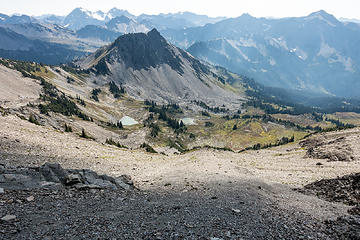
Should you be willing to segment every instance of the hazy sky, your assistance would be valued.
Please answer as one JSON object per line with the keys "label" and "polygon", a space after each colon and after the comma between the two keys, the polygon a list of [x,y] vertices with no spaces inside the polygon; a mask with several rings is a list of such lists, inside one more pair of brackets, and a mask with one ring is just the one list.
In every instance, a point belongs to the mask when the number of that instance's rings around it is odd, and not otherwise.
{"label": "hazy sky", "polygon": [[66,15],[72,10],[77,7],[82,7],[91,10],[98,10],[107,11],[113,7],[127,10],[136,15],[143,13],[154,14],[184,11],[188,11],[211,16],[218,16],[237,17],[244,13],[249,13],[254,16],[259,17],[276,17],[305,16],[312,12],[322,9],[338,17],[355,18],[360,19],[360,0],[0,0],[0,13],[10,14],[19,13],[30,15],[39,15],[47,13],[62,15]]}

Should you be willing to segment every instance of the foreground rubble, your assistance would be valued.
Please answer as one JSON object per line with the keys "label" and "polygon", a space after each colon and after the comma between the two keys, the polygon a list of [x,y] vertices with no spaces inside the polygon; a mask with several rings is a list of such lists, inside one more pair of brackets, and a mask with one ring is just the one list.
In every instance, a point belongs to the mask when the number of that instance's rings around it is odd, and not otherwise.
{"label": "foreground rubble", "polygon": [[115,190],[122,189],[127,190],[134,189],[133,183],[130,177],[125,175],[115,178],[105,175],[99,175],[93,171],[85,169],[81,170],[69,169],[67,170],[62,168],[59,164],[50,163],[46,163],[39,167],[13,167],[0,164],[0,187],[3,189],[18,190],[37,189],[59,189],[67,187],[70,187],[82,190],[85,189],[110,189]]}

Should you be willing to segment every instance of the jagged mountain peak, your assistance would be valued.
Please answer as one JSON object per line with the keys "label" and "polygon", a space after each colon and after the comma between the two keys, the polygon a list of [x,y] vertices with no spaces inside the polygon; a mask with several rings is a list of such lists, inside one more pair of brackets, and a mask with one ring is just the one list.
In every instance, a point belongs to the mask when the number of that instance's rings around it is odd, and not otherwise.
{"label": "jagged mountain peak", "polygon": [[306,17],[306,19],[311,20],[315,19],[319,19],[324,21],[331,25],[335,25],[339,23],[340,23],[338,19],[333,15],[328,13],[324,10],[320,10],[312,13]]}
{"label": "jagged mountain peak", "polygon": [[325,17],[327,17],[334,16],[328,13],[324,10],[320,10],[315,12],[314,12],[308,15],[311,16],[320,16],[318,15]]}
{"label": "jagged mountain peak", "polygon": [[112,44],[105,50],[108,54],[104,57],[104,61],[112,63],[115,62],[123,62],[126,66],[137,70],[155,68],[162,64],[167,64],[174,70],[181,72],[182,66],[182,62],[178,55],[181,55],[181,50],[169,44],[160,34],[156,29],[153,29],[147,33],[135,33],[122,35]]}
{"label": "jagged mountain peak", "polygon": [[90,12],[90,11],[87,10],[81,7],[77,7],[79,8],[75,8],[75,9],[71,11],[69,15],[76,14],[86,14]]}
{"label": "jagged mountain peak", "polygon": [[[156,28],[153,28],[152,30],[147,33],[136,33],[126,34],[119,37],[111,46],[112,47],[116,47],[116,46],[120,47],[127,43],[128,42],[132,42],[133,46],[141,45],[145,42],[149,43],[149,46],[143,46],[148,48],[146,49],[151,49],[156,46],[152,46],[154,44],[158,47],[166,45],[169,45],[165,38],[164,38]],[[130,48],[129,51],[132,50],[136,53],[136,48],[134,49]]]}
{"label": "jagged mountain peak", "polygon": [[152,29],[152,30],[147,33],[147,36],[152,39],[157,40],[166,41],[164,37],[162,37],[159,31],[155,28]]}
{"label": "jagged mountain peak", "polygon": [[239,17],[242,18],[248,18],[250,19],[255,18],[248,13],[244,13]]}

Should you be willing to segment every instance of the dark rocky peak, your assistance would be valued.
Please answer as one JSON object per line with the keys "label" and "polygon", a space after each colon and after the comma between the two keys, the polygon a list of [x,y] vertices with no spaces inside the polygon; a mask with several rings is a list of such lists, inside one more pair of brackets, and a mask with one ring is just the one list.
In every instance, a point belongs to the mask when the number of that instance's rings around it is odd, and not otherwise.
{"label": "dark rocky peak", "polygon": [[121,36],[112,44],[110,48],[117,47],[123,48],[124,45],[128,45],[131,43],[130,49],[128,50],[132,50],[136,51],[136,47],[134,50],[132,46],[139,46],[144,44],[148,44],[148,46],[142,46],[145,48],[149,50],[153,50],[158,49],[161,47],[168,46],[169,44],[161,34],[154,28],[146,34],[144,33],[134,33],[126,34]]}
{"label": "dark rocky peak", "polygon": [[181,50],[169,44],[160,34],[155,28],[146,34],[144,33],[134,33],[121,36],[105,50],[109,53],[100,61],[105,61],[111,64],[118,62],[123,62],[128,68],[132,68],[136,70],[147,69],[151,67],[155,68],[163,64],[167,64],[174,70],[182,74],[182,67],[183,63],[181,57]]}
{"label": "dark rocky peak", "polygon": [[152,29],[152,30],[147,33],[147,36],[153,41],[159,41],[163,42],[167,43],[166,42],[165,38],[161,36],[160,32],[155,28]]}

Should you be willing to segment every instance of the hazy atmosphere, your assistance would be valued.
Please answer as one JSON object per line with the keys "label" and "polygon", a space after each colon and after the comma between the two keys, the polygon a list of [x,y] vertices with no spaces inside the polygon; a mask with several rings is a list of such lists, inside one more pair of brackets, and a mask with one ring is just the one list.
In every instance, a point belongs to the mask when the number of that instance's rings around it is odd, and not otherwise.
{"label": "hazy atmosphere", "polygon": [[194,0],[175,0],[171,1],[165,0],[134,0],[130,1],[116,0],[102,0],[100,4],[98,0],[65,0],[59,1],[37,0],[1,0],[1,9],[3,13],[8,14],[18,13],[32,15],[50,14],[65,15],[75,8],[82,7],[91,10],[98,10],[107,11],[114,7],[127,10],[136,15],[144,13],[149,14],[170,13],[186,11],[208,15],[214,17],[220,16],[233,17],[237,17],[244,13],[248,13],[257,17],[285,17],[304,16],[322,9],[333,14],[337,17],[352,18],[360,18],[360,2],[357,0],[344,0],[340,1],[336,0],[263,0],[224,0],[220,1]]}

